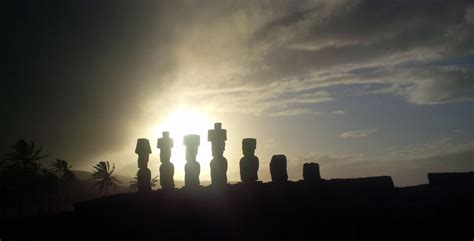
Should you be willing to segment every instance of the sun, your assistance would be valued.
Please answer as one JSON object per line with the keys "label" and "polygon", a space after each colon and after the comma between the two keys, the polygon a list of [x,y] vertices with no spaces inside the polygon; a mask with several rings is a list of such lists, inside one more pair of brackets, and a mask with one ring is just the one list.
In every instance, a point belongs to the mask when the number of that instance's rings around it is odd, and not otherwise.
{"label": "sun", "polygon": [[171,162],[175,165],[175,180],[184,180],[185,151],[185,147],[183,144],[183,139],[185,135],[192,134],[196,134],[200,135],[200,144],[197,157],[197,161],[201,163],[201,180],[210,180],[209,171],[209,163],[212,158],[211,145],[207,140],[207,134],[208,130],[213,128],[213,121],[205,114],[198,109],[190,108],[180,108],[170,114],[166,121],[155,128],[154,136],[161,137],[163,131],[170,131],[170,138],[174,139],[174,146],[172,150]]}

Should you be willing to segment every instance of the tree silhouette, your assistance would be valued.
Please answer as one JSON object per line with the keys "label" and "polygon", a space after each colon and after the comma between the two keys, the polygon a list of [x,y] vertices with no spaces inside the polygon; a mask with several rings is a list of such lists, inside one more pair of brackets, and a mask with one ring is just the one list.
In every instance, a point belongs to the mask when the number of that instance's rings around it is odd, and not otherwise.
{"label": "tree silhouette", "polygon": [[98,165],[93,166],[94,169],[91,177],[91,181],[92,180],[96,182],[92,185],[93,188],[98,186],[100,193],[106,192],[105,193],[106,196],[108,194],[108,190],[110,187],[114,187],[114,189],[117,189],[117,183],[121,183],[118,179],[118,178],[112,175],[115,169],[115,165],[113,164],[111,169],[108,161],[102,161],[97,164]]}
{"label": "tree silhouette", "polygon": [[52,163],[52,167],[51,171],[57,173],[58,178],[59,178],[64,182],[69,183],[73,182],[77,180],[77,178],[74,172],[70,170],[73,167],[71,166],[70,166],[66,160],[56,159],[56,161]]}
{"label": "tree silhouette", "polygon": [[16,200],[17,204],[17,209],[20,215],[22,215],[24,206],[30,209],[33,205],[37,205],[34,202],[41,193],[40,186],[40,172],[41,165],[36,162],[47,157],[47,155],[41,155],[42,147],[43,146],[37,147],[33,141],[27,142],[25,140],[21,139],[11,146],[11,150],[6,154],[2,162],[1,172],[2,180],[2,187],[0,188],[6,192]]}
{"label": "tree silhouette", "polygon": [[58,198],[63,198],[64,200],[63,201],[68,199],[70,195],[69,196],[70,192],[67,191],[71,189],[71,185],[77,180],[76,176],[74,172],[70,170],[71,167],[66,160],[57,159],[50,165],[52,166],[51,171],[57,174],[58,179],[57,186],[58,194]]}
{"label": "tree silhouette", "polygon": [[55,173],[50,170],[46,168],[42,168],[40,172],[40,189],[42,193],[40,197],[40,208],[44,211],[51,211],[56,203],[58,195],[58,177]]}
{"label": "tree silhouette", "polygon": [[[130,181],[129,190],[129,192],[134,192],[138,191],[138,185],[137,181],[138,177],[136,176],[135,175],[134,180]],[[152,188],[156,186],[158,182],[158,179],[159,175],[158,175],[151,179],[151,186]]]}
{"label": "tree silhouette", "polygon": [[11,146],[11,151],[7,153],[5,158],[5,162],[10,162],[10,165],[18,166],[22,168],[32,168],[39,171],[40,165],[35,162],[44,158],[48,157],[48,155],[43,155],[45,156],[40,155],[42,150],[42,146],[35,148],[35,143],[32,141],[29,143],[22,139]]}
{"label": "tree silhouette", "polygon": [[77,178],[76,174],[72,171],[68,169],[66,169],[62,177],[61,178],[64,182],[69,183],[74,182],[78,179]]}
{"label": "tree silhouette", "polygon": [[66,160],[57,159],[50,165],[52,166],[51,171],[55,172],[59,178],[63,177],[68,170],[72,167],[70,166],[69,166]]}

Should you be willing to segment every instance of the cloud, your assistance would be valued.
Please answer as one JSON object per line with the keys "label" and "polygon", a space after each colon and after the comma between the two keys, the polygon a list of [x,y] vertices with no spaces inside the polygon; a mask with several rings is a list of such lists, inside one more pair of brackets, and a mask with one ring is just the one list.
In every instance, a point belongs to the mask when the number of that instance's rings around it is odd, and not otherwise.
{"label": "cloud", "polygon": [[345,114],[345,111],[341,110],[335,110],[330,112],[332,113],[330,114],[341,115]]}
{"label": "cloud", "polygon": [[291,110],[287,110],[270,114],[270,116],[290,116],[306,114],[320,114],[322,113],[311,111],[313,110],[307,109],[289,109]]}
{"label": "cloud", "polygon": [[271,116],[306,114],[311,113],[316,114],[320,113],[313,109],[308,108],[308,105],[313,105],[319,103],[333,101],[334,99],[327,91],[318,91],[301,94],[303,90],[286,82],[273,82],[265,86],[229,89],[225,90],[195,92],[191,91],[185,93],[183,102],[189,101],[190,104],[198,104],[203,109],[210,111],[224,112],[243,113],[258,115],[263,114]]}
{"label": "cloud", "polygon": [[[472,94],[474,91],[474,68],[467,68],[455,66],[443,66],[441,67],[426,67],[406,70],[392,69],[390,74],[388,71],[380,71],[386,74],[385,80],[387,78],[388,87],[357,93],[358,95],[377,94],[394,94],[402,97],[411,103],[419,105],[425,105],[442,104],[454,102],[461,102],[472,101],[474,98]],[[389,77],[392,81],[388,80]]]}
{"label": "cloud", "polygon": [[378,129],[369,129],[365,130],[359,130],[347,131],[340,134],[339,137],[344,138],[365,138],[370,136],[378,131]]}
{"label": "cloud", "polygon": [[[201,34],[194,33],[178,43],[178,47],[187,51],[179,58],[181,79],[191,87],[184,93],[195,93],[183,96],[183,101],[196,102],[214,111],[273,115],[280,112],[303,109],[310,109],[316,112],[319,103],[336,99],[330,91],[326,91],[328,98],[318,96],[314,99],[308,97],[321,92],[323,88],[338,85],[348,87],[352,85],[382,83],[389,86],[365,94],[389,94],[399,96],[411,103],[419,105],[428,105],[472,100],[472,64],[462,65],[448,61],[474,54],[474,32],[469,25],[471,8],[469,1],[441,2],[433,3],[429,1],[380,3],[375,1],[359,0],[355,1],[305,1],[299,5],[278,2],[270,4],[263,2],[252,4],[241,4],[234,13],[218,15],[223,21],[210,23],[206,21],[206,29],[201,29]],[[204,50],[213,52],[217,49],[223,49],[215,55],[206,54]],[[233,23],[238,31],[227,31]],[[307,101],[301,97],[295,101],[295,96],[307,96]],[[197,42],[201,48],[194,49]]]}
{"label": "cloud", "polygon": [[474,93],[474,69],[452,68],[445,69],[432,69],[429,71],[424,71],[421,73],[413,75],[419,78],[413,82],[413,85],[407,87],[408,89],[406,96],[409,102],[420,105],[427,104],[440,104],[452,102],[467,101],[472,101],[474,98],[471,93]]}
{"label": "cloud", "polygon": [[[329,86],[382,83],[389,85],[391,89],[382,89],[370,93],[398,95],[410,102],[418,105],[447,103],[455,101],[469,101],[473,94],[464,87],[470,87],[461,76],[464,70],[444,71],[433,65],[436,61],[455,58],[474,53],[473,34],[466,22],[470,11],[469,1],[459,1],[436,5],[431,8],[426,8],[430,1],[379,3],[373,1],[360,0],[356,1],[305,1],[297,5],[282,1],[272,2],[250,2],[237,5],[224,1],[192,11],[193,3],[180,3],[178,8],[191,16],[173,23],[180,31],[173,32],[173,44],[168,46],[172,54],[175,65],[165,88],[167,93],[173,93],[175,102],[198,105],[208,111],[272,115],[279,113],[306,113],[298,110],[305,109],[317,112],[319,104],[336,99],[331,92],[321,89]],[[163,101],[161,97],[149,101],[149,106],[155,106]],[[449,86],[449,92],[440,92],[445,86]],[[444,73],[441,81],[439,71]],[[437,11],[441,6],[444,11]],[[468,66],[463,69],[470,71]],[[464,74],[469,77],[470,72]]]}
{"label": "cloud", "polygon": [[465,14],[465,18],[466,22],[470,24],[474,24],[474,6],[469,6],[471,7],[466,8]]}

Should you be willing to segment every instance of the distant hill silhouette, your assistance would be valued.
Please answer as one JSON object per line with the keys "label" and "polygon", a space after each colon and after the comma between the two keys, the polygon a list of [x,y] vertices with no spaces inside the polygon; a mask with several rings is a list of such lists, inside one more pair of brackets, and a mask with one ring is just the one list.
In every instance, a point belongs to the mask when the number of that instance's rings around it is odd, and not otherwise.
{"label": "distant hill silhouette", "polygon": [[[6,240],[70,239],[81,240],[467,240],[471,241],[474,236],[474,186],[471,181],[464,185],[454,184],[448,177],[453,175],[429,174],[433,176],[443,176],[435,183],[403,188],[394,187],[391,177],[377,177],[272,183],[234,184],[218,188],[211,186],[192,189],[159,190],[148,193],[123,193],[76,203],[75,211],[27,218],[2,224],[0,228],[0,236]],[[473,181],[474,173],[462,175],[462,180]],[[52,226],[57,232],[49,231]]]}
{"label": "distant hill silhouette", "polygon": [[[93,181],[89,180],[91,173],[92,172],[74,170],[74,172],[77,176],[78,180],[72,191],[72,200],[71,205],[75,202],[96,198],[102,196],[97,190],[91,188],[93,184]],[[128,183],[121,182],[123,183],[118,185],[116,190],[111,189],[111,194],[121,193],[128,192],[129,188],[128,187]],[[123,176],[118,176],[120,180],[124,179],[127,180],[131,180],[133,179]]]}
{"label": "distant hill silhouette", "polygon": [[[76,175],[78,179],[83,180],[89,180],[93,172],[81,170],[73,170],[73,171]],[[114,174],[121,182],[122,183],[118,185],[124,186],[128,186],[128,185],[133,179],[133,177],[131,177],[123,175],[118,174]]]}
{"label": "distant hill silhouette", "polygon": [[[118,174],[114,174],[121,182],[120,186],[124,188],[126,187],[128,188],[129,183],[134,180],[133,177],[126,176]],[[92,172],[80,170],[72,170],[75,172],[79,180],[87,180],[89,179]],[[175,180],[176,189],[177,188],[182,188],[184,185],[184,181],[180,180]],[[211,184],[211,182],[206,180],[201,180],[201,185],[203,186],[207,186]],[[121,188],[118,189],[121,189],[114,193],[121,192],[129,192]],[[157,184],[157,188],[161,188],[160,184],[158,182]],[[235,182],[229,182],[232,183],[237,183]]]}

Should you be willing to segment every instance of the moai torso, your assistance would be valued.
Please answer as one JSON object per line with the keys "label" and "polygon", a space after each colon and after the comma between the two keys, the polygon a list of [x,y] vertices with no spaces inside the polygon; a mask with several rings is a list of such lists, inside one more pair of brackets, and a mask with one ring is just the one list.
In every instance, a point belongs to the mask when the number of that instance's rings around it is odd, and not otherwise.
{"label": "moai torso", "polygon": [[272,182],[277,183],[281,183],[286,182],[288,178],[287,171],[287,160],[285,155],[273,155],[270,164],[270,170],[271,174]]}
{"label": "moai torso", "polygon": [[200,176],[200,164],[196,161],[196,157],[198,152],[198,148],[200,144],[200,136],[192,134],[184,137],[184,144],[186,147],[186,153],[185,176],[185,187],[196,187],[200,185],[199,174]]}
{"label": "moai torso", "polygon": [[170,161],[171,153],[171,149],[174,143],[173,139],[169,138],[169,132],[162,132],[163,137],[158,139],[157,147],[160,149],[160,159],[161,163],[160,168],[160,184],[163,189],[171,189],[175,187],[173,176],[174,178],[174,165]]}
{"label": "moai torso", "polygon": [[227,183],[227,178],[226,174],[228,166],[227,159],[223,157],[223,153],[225,149],[225,142],[227,139],[227,134],[226,130],[221,128],[222,127],[221,123],[215,123],[213,130],[208,130],[208,139],[212,144],[212,152],[213,158],[210,163],[211,171],[211,181],[213,185],[222,185]]}
{"label": "moai torso", "polygon": [[151,148],[149,142],[149,140],[144,138],[139,138],[141,139],[137,139],[137,143],[135,153],[138,154],[138,167],[139,169],[137,173],[137,181],[138,191],[141,192],[147,192],[151,191],[151,182],[150,184],[151,176],[151,172],[147,167],[149,159],[149,155],[151,154]]}
{"label": "moai torso", "polygon": [[254,155],[256,147],[256,139],[250,138],[246,138],[242,140],[242,148],[244,156],[240,161],[240,171],[241,181],[245,183],[249,183],[253,182],[258,181],[259,158]]}
{"label": "moai torso", "polygon": [[199,162],[195,161],[188,161],[185,165],[185,186],[188,187],[196,187],[200,185],[200,181],[199,177],[200,173],[200,166]]}
{"label": "moai torso", "polygon": [[151,182],[150,184],[151,176],[151,171],[148,169],[150,168],[140,168],[137,173],[137,181],[138,191],[141,192],[147,192],[151,191]]}
{"label": "moai torso", "polygon": [[159,169],[160,173],[160,184],[163,189],[171,189],[175,187],[174,180],[174,165],[170,162],[166,163],[163,163],[161,164]]}

